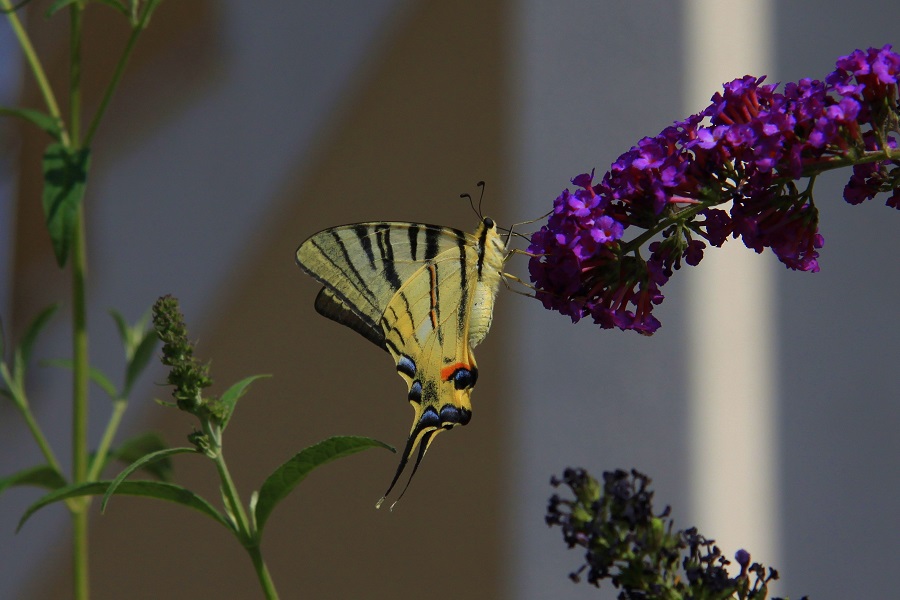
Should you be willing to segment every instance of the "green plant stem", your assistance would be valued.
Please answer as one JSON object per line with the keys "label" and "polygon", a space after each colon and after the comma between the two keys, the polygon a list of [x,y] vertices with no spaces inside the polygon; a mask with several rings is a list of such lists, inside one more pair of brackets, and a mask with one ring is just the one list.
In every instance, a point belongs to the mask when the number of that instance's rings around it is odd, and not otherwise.
{"label": "green plant stem", "polygon": [[107,457],[111,445],[128,404],[127,399],[121,398],[113,401],[113,410],[105,430],[88,471],[87,476],[87,481],[93,481],[98,479]]}
{"label": "green plant stem", "polygon": [[265,596],[269,600],[277,600],[279,597],[266,565],[262,557],[260,549],[258,545],[247,547],[248,554],[249,553]]}
{"label": "green plant stem", "polygon": [[[86,256],[83,205],[79,210],[73,243],[72,262],[73,350],[73,397],[72,448],[73,456],[72,483],[87,482],[88,470],[88,394],[89,372],[88,338],[86,314]],[[88,514],[89,498],[85,499],[72,510],[73,528],[73,595],[76,600],[87,600],[89,596],[88,563]]]}
{"label": "green plant stem", "polygon": [[[88,471],[88,415],[89,353],[86,311],[86,286],[87,266],[84,209],[82,203],[79,207],[73,241],[72,254],[73,365],[72,483],[81,483],[87,481]],[[81,69],[82,3],[77,0],[70,7],[70,63],[69,92],[71,148],[80,149],[81,97]],[[72,509],[73,531],[73,595],[76,600],[89,600],[88,513],[90,501],[88,497]]]}
{"label": "green plant stem", "polygon": [[143,14],[140,21],[136,24],[133,27],[125,48],[117,64],[110,82],[105,91],[100,104],[92,119],[85,136],[83,142],[84,147],[89,147],[92,141],[101,120],[107,108],[113,94],[118,85],[127,63],[136,44],[139,35],[145,27],[151,11],[148,8]]}
{"label": "green plant stem", "polygon": [[232,514],[238,528],[237,535],[250,556],[266,598],[270,600],[278,600],[278,594],[261,553],[258,535],[242,504],[238,493],[226,464],[220,446],[215,458],[214,458],[221,481],[224,499],[228,506],[230,514]]}
{"label": "green plant stem", "polygon": [[89,545],[88,540],[88,515],[85,504],[81,504],[78,510],[71,512],[73,531],[73,592],[76,600],[89,600],[88,556]]}
{"label": "green plant stem", "polygon": [[72,145],[76,149],[80,148],[81,116],[81,48],[82,26],[82,14],[83,8],[77,0],[70,7],[70,76],[69,81],[70,85],[69,92],[70,110],[69,114]]}
{"label": "green plant stem", "polygon": [[[34,76],[50,115],[62,121],[62,117],[57,102],[40,61],[27,33],[17,15],[12,9],[11,0],[0,0],[0,7],[7,11],[7,17],[22,49],[24,55]],[[70,144],[69,135],[64,126],[61,131],[61,141],[67,148]]]}
{"label": "green plant stem", "polygon": [[250,522],[241,502],[238,492],[231,477],[220,448],[219,447],[216,456],[214,460],[222,483],[222,490],[225,502],[228,504],[228,509],[236,522],[241,543],[246,546],[253,541],[254,534]]}

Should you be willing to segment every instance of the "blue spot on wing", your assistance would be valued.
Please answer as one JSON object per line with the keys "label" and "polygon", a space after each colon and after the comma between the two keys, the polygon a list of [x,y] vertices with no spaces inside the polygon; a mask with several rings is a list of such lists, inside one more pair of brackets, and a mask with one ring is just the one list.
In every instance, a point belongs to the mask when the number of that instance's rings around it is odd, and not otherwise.
{"label": "blue spot on wing", "polygon": [[422,384],[417,380],[411,384],[408,396],[408,400],[418,403],[421,402],[422,396]]}
{"label": "blue spot on wing", "polygon": [[415,377],[416,371],[416,366],[414,361],[409,357],[405,355],[401,355],[397,363],[397,371],[410,377],[411,378]]}

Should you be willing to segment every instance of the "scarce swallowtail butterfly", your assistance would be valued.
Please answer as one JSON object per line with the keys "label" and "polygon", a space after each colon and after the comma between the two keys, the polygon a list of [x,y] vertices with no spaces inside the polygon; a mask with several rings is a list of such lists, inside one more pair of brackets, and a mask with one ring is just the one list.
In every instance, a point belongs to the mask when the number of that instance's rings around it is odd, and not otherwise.
{"label": "scarce swallowtail butterfly", "polygon": [[469,422],[471,415],[471,394],[479,376],[473,350],[485,337],[491,325],[494,304],[507,249],[492,218],[483,218],[474,234],[442,226],[404,222],[370,222],[333,227],[314,234],[296,250],[297,265],[323,285],[314,303],[317,312],[354,330],[392,355],[398,373],[408,385],[408,399],[415,411],[412,427],[393,481],[376,506],[380,506],[417,450],[410,482],[428,448],[438,433]]}

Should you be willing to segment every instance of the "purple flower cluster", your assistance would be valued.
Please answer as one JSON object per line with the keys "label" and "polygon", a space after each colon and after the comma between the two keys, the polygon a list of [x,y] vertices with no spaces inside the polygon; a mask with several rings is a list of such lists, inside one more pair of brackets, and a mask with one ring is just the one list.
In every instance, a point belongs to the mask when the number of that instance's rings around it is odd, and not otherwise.
{"label": "purple flower cluster", "polygon": [[[858,50],[838,60],[835,70],[823,81],[807,79],[785,84],[782,93],[761,78],[746,76],[726,84],[705,110],[665,129],[658,136],[645,138],[615,161],[599,183],[594,184],[594,172],[573,178],[574,192],[565,189],[555,201],[547,223],[531,237],[529,270],[544,306],[570,316],[575,322],[590,315],[600,327],[629,329],[650,335],[661,325],[651,312],[664,298],[659,289],[683,263],[694,266],[700,262],[707,243],[719,248],[729,237],[738,238],[758,253],[769,247],[788,269],[816,272],[823,239],[818,232],[818,212],[812,198],[812,181],[823,171],[849,166],[854,168],[843,197],[855,205],[882,192],[893,192],[886,205],[900,209],[900,160],[893,135],[900,131],[898,97],[900,56],[887,45],[880,49]],[[648,242],[649,258],[642,258],[639,249]],[[808,185],[801,191],[794,182],[808,178]],[[637,232],[626,240],[625,231],[630,228]]]}

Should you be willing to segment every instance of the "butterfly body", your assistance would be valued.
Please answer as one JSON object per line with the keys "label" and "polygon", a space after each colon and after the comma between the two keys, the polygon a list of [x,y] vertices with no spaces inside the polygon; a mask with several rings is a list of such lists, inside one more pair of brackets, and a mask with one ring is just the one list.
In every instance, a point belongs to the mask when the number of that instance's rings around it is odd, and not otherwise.
{"label": "butterfly body", "polygon": [[491,325],[494,304],[507,249],[492,219],[484,218],[473,235],[441,226],[400,222],[372,222],[329,228],[312,236],[300,246],[296,255],[299,266],[323,285],[314,305],[320,314],[348,326],[391,354],[398,373],[408,385],[408,399],[416,412],[403,456],[387,494],[392,489],[410,458],[418,448],[413,474],[437,433],[469,422],[471,415],[471,393],[479,375],[472,349],[483,341]]}

